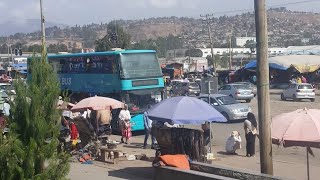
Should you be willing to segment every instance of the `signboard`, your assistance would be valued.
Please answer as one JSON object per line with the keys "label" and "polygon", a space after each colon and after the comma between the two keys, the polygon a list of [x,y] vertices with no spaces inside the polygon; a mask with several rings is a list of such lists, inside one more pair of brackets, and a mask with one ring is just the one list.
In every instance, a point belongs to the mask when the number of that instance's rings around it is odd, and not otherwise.
{"label": "signboard", "polygon": [[132,81],[132,87],[142,86],[157,85],[158,85],[159,81],[158,83],[158,79],[150,79],[146,80],[136,80]]}
{"label": "signboard", "polygon": [[204,94],[217,94],[218,92],[218,77],[210,77],[206,78],[202,78],[201,81],[201,93]]}

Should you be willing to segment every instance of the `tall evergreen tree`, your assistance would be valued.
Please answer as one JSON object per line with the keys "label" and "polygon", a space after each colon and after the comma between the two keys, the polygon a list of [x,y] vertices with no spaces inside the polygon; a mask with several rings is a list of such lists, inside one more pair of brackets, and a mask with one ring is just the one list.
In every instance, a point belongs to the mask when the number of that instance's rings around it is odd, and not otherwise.
{"label": "tall evergreen tree", "polygon": [[57,76],[53,71],[51,66],[47,63],[47,56],[44,52],[41,58],[33,57],[30,64],[31,76],[26,86],[21,80],[14,84],[16,92],[16,96],[14,100],[11,104],[11,114],[9,118],[10,127],[10,131],[5,140],[1,135],[0,144],[0,179],[4,180],[19,179],[64,179],[69,169],[68,155],[66,153],[57,151],[58,140],[60,124],[60,119],[59,112],[56,108],[57,101],[60,91]]}

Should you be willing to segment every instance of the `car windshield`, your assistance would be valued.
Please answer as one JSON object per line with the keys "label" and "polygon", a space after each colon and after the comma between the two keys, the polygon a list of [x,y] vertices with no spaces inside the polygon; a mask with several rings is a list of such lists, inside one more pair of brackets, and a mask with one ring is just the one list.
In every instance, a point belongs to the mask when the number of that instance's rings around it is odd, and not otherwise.
{"label": "car windshield", "polygon": [[300,85],[299,84],[298,89],[313,89],[312,85]]}
{"label": "car windshield", "polygon": [[236,104],[239,103],[234,99],[228,96],[219,96],[221,97],[216,97],[216,99],[221,105],[225,105]]}
{"label": "car windshield", "polygon": [[247,85],[243,84],[235,84],[233,85],[235,89],[248,89],[249,87]]}
{"label": "car windshield", "polygon": [[188,85],[193,88],[198,88],[199,87],[197,83],[196,83],[193,82]]}

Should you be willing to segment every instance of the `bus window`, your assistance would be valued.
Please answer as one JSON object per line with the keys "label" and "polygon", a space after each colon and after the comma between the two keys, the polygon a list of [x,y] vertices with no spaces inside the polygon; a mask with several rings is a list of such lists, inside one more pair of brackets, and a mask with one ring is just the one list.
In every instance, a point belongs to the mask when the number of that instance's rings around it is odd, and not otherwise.
{"label": "bus window", "polygon": [[[56,68],[59,69],[59,73],[98,73],[113,74],[117,72],[117,68],[115,56],[114,55],[112,56],[93,56],[89,58],[90,57],[74,57],[59,59],[58,61],[54,59],[50,60],[51,63],[55,64]],[[60,66],[61,67],[58,66],[56,62],[59,62]]]}
{"label": "bus window", "polygon": [[129,54],[123,53],[125,54],[121,54],[120,62],[121,66],[121,72],[122,72],[121,76],[126,79],[137,78],[159,77],[163,76],[162,75],[161,69],[155,53],[135,53]]}

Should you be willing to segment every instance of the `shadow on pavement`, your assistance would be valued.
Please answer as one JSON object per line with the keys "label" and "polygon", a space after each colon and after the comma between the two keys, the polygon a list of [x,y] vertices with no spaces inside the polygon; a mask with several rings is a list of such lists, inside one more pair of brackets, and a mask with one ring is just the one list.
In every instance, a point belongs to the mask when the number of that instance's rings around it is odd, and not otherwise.
{"label": "shadow on pavement", "polygon": [[214,122],[214,124],[233,124],[242,123],[247,119],[243,119],[239,120],[231,120],[227,122]]}
{"label": "shadow on pavement", "polygon": [[128,167],[126,168],[117,170],[113,170],[108,172],[109,176],[114,177],[125,179],[136,180],[146,180],[153,179],[154,168],[152,167]]}
{"label": "shadow on pavement", "polygon": [[218,154],[228,156],[236,156],[245,157],[247,156],[236,154],[231,154],[224,151],[221,151],[217,152]]}

